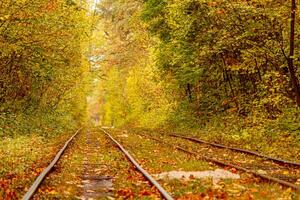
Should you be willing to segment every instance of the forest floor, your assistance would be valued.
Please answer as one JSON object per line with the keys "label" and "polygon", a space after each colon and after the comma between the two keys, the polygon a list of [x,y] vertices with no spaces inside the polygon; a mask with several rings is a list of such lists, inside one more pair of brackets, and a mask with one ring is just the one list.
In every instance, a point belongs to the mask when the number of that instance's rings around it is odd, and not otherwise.
{"label": "forest floor", "polygon": [[[168,137],[163,131],[145,131],[138,129],[133,130],[129,129],[112,129],[108,130],[136,159],[141,166],[157,179],[162,186],[176,199],[285,199],[297,199],[295,191],[289,188],[273,183],[264,181],[250,174],[241,172],[233,168],[221,167],[182,152],[169,145],[164,145],[139,133],[158,138],[166,143],[174,145],[182,144],[181,140]],[[33,199],[160,199],[159,193],[140,175],[111,141],[97,128],[86,129],[77,136],[67,149],[62,158],[40,187]],[[31,136],[5,140],[1,142],[0,150],[1,154],[0,169],[0,199],[17,199],[22,197],[33,181],[51,160],[70,135],[66,134],[65,136],[49,138],[48,140],[38,136]],[[192,176],[180,179],[160,179],[157,175],[165,172],[176,171],[202,171],[221,169],[239,175],[240,179],[231,179],[217,180],[210,178],[198,179]],[[230,159],[243,161],[247,157],[234,155],[229,151],[214,151],[209,154]],[[183,142],[186,149],[207,151],[206,147],[200,147],[190,142]]]}
{"label": "forest floor", "polygon": [[[224,169],[238,174],[242,177],[237,180],[223,180],[216,182],[210,178],[206,179],[196,179],[192,177],[188,180],[160,180],[162,184],[175,198],[182,199],[208,199],[215,197],[218,199],[288,199],[297,198],[291,189],[283,187],[277,184],[263,181],[250,174],[237,171],[236,169],[227,167],[223,168],[212,163],[204,161],[189,155],[170,146],[162,144],[143,136],[144,135],[149,135],[164,141],[167,144],[177,145],[180,144],[184,144],[185,149],[193,150],[193,151],[202,149],[197,145],[190,142],[182,141],[167,136],[161,132],[155,131],[149,132],[151,131],[144,132],[140,130],[133,131],[129,129],[124,131],[113,131],[117,139],[123,143],[133,155],[142,163],[146,170],[150,171],[153,174],[157,174],[169,171],[202,171],[220,169]],[[215,157],[224,157],[229,160],[238,160],[243,161],[246,159],[244,154],[243,156],[230,155],[233,153],[229,151],[224,152],[215,150],[209,154]],[[206,153],[208,149],[204,147],[201,152]],[[139,133],[143,133],[141,137]]]}
{"label": "forest floor", "polygon": [[141,128],[134,128],[133,130],[141,132],[156,133],[156,135],[162,135],[177,134],[183,136],[191,137],[201,139],[208,142],[222,144],[227,146],[241,148],[249,150],[258,152],[262,154],[270,156],[288,160],[296,162],[300,162],[300,131],[291,133],[287,131],[271,130],[271,132],[275,132],[272,135],[268,134],[266,130],[255,127],[252,128],[250,133],[249,131],[245,137],[243,133],[232,131],[231,132],[229,127],[225,129],[217,129],[213,130],[205,129],[187,130],[183,131],[179,130],[161,129],[150,130]]}
{"label": "forest floor", "polygon": [[70,135],[66,134],[49,138],[49,137],[46,138],[35,134],[27,136],[17,136],[13,138],[4,138],[0,143],[0,199],[15,199],[20,198],[22,194],[26,192],[34,180],[43,170],[49,163],[53,158],[59,149],[67,139]]}

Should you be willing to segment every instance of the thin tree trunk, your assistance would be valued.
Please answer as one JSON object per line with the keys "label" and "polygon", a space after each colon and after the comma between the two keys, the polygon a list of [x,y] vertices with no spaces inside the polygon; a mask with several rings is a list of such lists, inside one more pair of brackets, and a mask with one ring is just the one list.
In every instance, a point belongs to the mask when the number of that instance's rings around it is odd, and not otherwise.
{"label": "thin tree trunk", "polygon": [[292,0],[291,13],[291,22],[290,41],[290,52],[288,60],[288,66],[290,73],[291,81],[292,85],[295,95],[295,99],[298,106],[300,107],[300,90],[298,78],[296,76],[296,71],[294,65],[294,60],[295,42],[295,28],[296,10],[296,0]]}
{"label": "thin tree trunk", "polygon": [[192,98],[191,85],[189,82],[187,85],[187,93],[189,98],[189,102],[192,102]]}

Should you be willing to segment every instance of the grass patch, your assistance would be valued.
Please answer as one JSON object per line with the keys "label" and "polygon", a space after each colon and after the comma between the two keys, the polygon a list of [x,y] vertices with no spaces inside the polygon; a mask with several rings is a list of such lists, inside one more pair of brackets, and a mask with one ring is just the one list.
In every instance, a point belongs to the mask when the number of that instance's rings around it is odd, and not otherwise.
{"label": "grass patch", "polygon": [[40,173],[50,162],[53,158],[57,152],[59,148],[64,142],[67,138],[68,134],[64,135],[56,136],[51,137],[53,138],[45,138],[39,135],[31,134],[33,135],[21,136],[16,136],[13,138],[6,138],[0,142],[0,198],[4,199],[9,197],[16,198],[20,198],[27,190],[35,179]]}
{"label": "grass patch", "polygon": [[[165,188],[172,193],[175,198],[184,199],[197,198],[212,197],[232,199],[289,199],[296,198],[296,193],[292,190],[270,182],[264,182],[260,179],[254,177],[253,175],[241,172],[237,172],[241,175],[241,179],[237,180],[226,180],[215,183],[210,179],[204,180],[192,180],[188,181],[180,180],[168,180],[160,181]],[[210,170],[215,167],[204,161],[192,158],[184,154],[186,156],[180,156],[179,153],[170,147],[163,147],[153,140],[141,139],[137,134],[126,132],[129,137],[124,137],[124,131],[118,135],[123,136],[118,138],[138,159],[140,163],[144,165],[146,169],[153,173],[164,171],[182,170],[187,171],[197,171]],[[199,155],[203,154],[207,156],[208,150],[205,146],[201,147],[197,144],[166,136],[162,133],[157,131],[147,131],[146,133],[153,137],[162,139],[165,143],[182,146],[193,151],[200,152]],[[217,154],[224,159],[232,159],[232,161],[241,159],[243,161],[247,158],[242,155],[238,156],[232,155],[230,151],[215,150],[208,154],[213,157]],[[173,156],[172,162],[166,162]],[[135,130],[138,133],[143,131],[141,130]],[[154,152],[162,152],[158,154]]]}

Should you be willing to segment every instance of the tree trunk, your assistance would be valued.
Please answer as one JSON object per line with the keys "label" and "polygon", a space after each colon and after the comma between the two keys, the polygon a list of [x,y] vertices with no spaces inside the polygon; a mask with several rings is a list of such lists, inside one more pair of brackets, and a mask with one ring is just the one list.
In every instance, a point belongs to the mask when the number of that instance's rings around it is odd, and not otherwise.
{"label": "tree trunk", "polygon": [[192,102],[192,98],[191,85],[189,82],[187,85],[187,93],[189,100],[190,104]]}
{"label": "tree trunk", "polygon": [[291,82],[295,95],[296,104],[300,107],[300,90],[299,83],[298,79],[296,75],[296,71],[294,65],[294,59],[295,41],[295,28],[296,10],[296,0],[292,0],[291,13],[291,19],[290,42],[290,51],[288,59],[288,66],[290,74]]}

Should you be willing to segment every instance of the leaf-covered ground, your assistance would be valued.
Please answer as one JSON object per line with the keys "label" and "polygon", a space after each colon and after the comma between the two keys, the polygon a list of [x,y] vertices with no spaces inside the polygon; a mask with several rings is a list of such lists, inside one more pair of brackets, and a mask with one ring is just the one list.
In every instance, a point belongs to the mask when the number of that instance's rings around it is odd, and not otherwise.
{"label": "leaf-covered ground", "polygon": [[274,177],[278,178],[300,185],[300,166],[285,165],[281,163],[277,163],[270,160],[264,158],[235,151],[230,150],[225,148],[220,148],[213,146],[201,143],[197,143],[187,140],[180,138],[172,137],[168,134],[163,135],[163,134],[155,132],[146,132],[147,135],[155,136],[155,137],[159,138],[164,142],[169,144],[178,145],[186,149],[196,152],[200,155],[202,155],[217,159],[224,162],[229,162],[236,165],[241,166],[247,169],[255,171],[259,173],[268,174]]}
{"label": "leaf-covered ground", "polygon": [[51,160],[55,155],[57,150],[64,142],[67,138],[68,134],[45,139],[44,137],[34,134],[29,136],[20,136],[13,138],[7,138],[0,142],[0,199],[16,199],[21,197],[26,191],[34,180],[44,168],[48,165]]}
{"label": "leaf-covered ground", "polygon": [[[204,180],[195,180],[185,181],[181,180],[177,181],[161,181],[162,185],[177,198],[182,199],[209,198],[213,196],[218,199],[288,199],[297,198],[296,193],[292,190],[273,183],[265,182],[258,178],[254,177],[250,174],[240,172],[233,168],[224,168],[241,175],[241,180],[225,180],[215,184],[210,179]],[[140,131],[131,131],[128,128],[128,131],[112,131],[114,134],[133,154],[145,168],[154,174],[166,171],[177,170],[190,171],[215,169],[218,167],[210,163],[208,163],[189,156],[184,153],[180,152],[169,146],[165,146],[151,139],[139,135]],[[236,159],[236,163],[239,160],[243,162],[249,158],[245,159],[246,155],[232,157],[231,152],[227,152],[226,153],[218,151],[208,153],[212,156],[214,153],[217,158],[219,157],[227,158],[231,160]],[[177,141],[156,132],[148,133],[149,134],[163,140],[169,144],[182,144],[182,140],[180,143]],[[191,150],[200,150],[199,146],[195,145],[194,143],[184,142],[185,147]]]}
{"label": "leaf-covered ground", "polygon": [[[65,153],[53,172],[41,186],[35,198],[36,199],[124,199],[128,198],[143,199],[159,199],[160,197],[159,193],[148,183],[142,175],[138,173],[128,161],[102,132],[93,130],[86,130],[77,137]],[[106,177],[112,181],[112,187],[104,188],[94,187],[90,187],[90,183],[100,177]]]}
{"label": "leaf-covered ground", "polygon": [[[159,194],[132,165],[110,140],[99,129],[91,128],[83,131],[77,136],[67,149],[62,158],[40,187],[33,199],[161,199]],[[170,171],[199,171],[214,170],[221,167],[205,161],[177,150],[171,145],[181,145],[188,149],[221,159],[227,158],[232,162],[242,162],[249,165],[249,160],[255,164],[257,160],[245,155],[236,155],[229,151],[213,150],[207,147],[168,137],[162,133],[128,129],[110,129],[109,132],[134,156],[141,166],[153,175]],[[39,136],[21,137],[11,140],[1,142],[1,170],[0,183],[1,199],[17,199],[23,195],[40,172],[45,168],[68,137],[67,135],[46,140]],[[241,176],[239,180],[222,180],[215,183],[211,178],[199,179],[192,177],[187,180],[158,180],[165,189],[176,199],[275,199],[297,199],[295,191],[277,184],[266,182],[249,174],[241,172],[233,168],[223,168]],[[159,139],[170,145],[163,144],[148,137],[151,136]],[[287,176],[292,173],[288,171],[279,171]],[[108,182],[96,182],[104,179]],[[268,170],[258,167],[257,170]],[[104,184],[101,189],[99,185]]]}
{"label": "leaf-covered ground", "polygon": [[270,156],[277,157],[294,161],[299,163],[300,157],[300,132],[299,111],[297,114],[289,116],[283,116],[275,120],[271,120],[265,119],[265,121],[254,122],[251,118],[240,119],[236,117],[218,118],[207,123],[205,126],[192,128],[191,127],[177,128],[158,129],[157,132],[167,134],[176,132],[183,135],[191,137],[197,137],[212,142],[221,143],[229,146],[233,146],[248,149],[253,151],[257,151]]}

